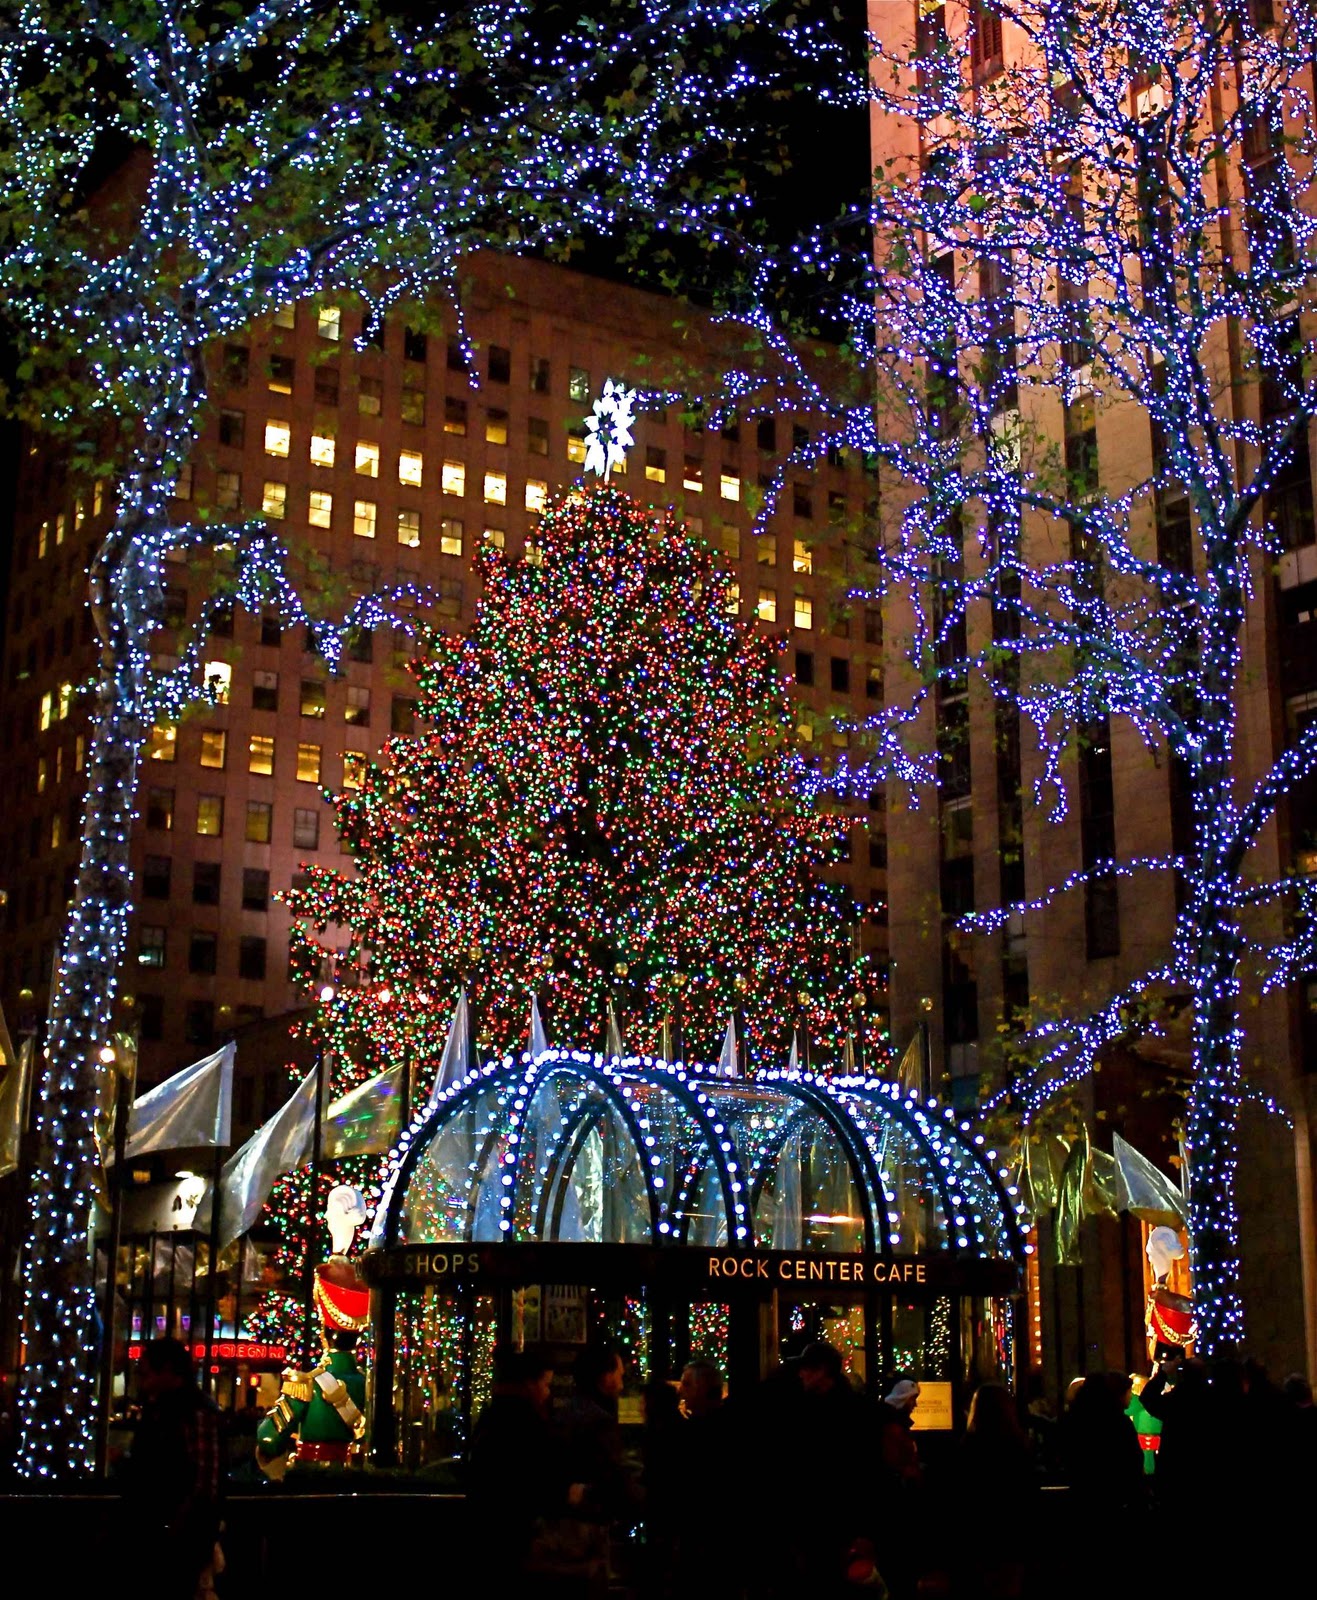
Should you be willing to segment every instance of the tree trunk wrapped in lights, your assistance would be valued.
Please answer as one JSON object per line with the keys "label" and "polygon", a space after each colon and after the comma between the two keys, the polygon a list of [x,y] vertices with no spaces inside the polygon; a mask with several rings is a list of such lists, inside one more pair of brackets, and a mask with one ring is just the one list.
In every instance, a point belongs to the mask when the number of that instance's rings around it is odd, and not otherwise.
{"label": "tree trunk wrapped in lights", "polygon": [[795,752],[795,721],[767,639],[736,617],[729,579],[676,522],[604,486],[571,494],[543,517],[533,553],[516,560],[490,547],[478,558],[485,591],[465,635],[435,638],[419,664],[421,736],[394,738],[359,790],[338,797],[338,826],[353,872],[312,866],[289,900],[295,915],[294,959],[311,985],[336,944],[327,927],[353,930],[344,971],[363,972],[362,982],[340,985],[320,1011],[327,1039],[360,1076],[407,1057],[418,1064],[417,1097],[428,1091],[444,1045],[458,984],[466,983],[487,1050],[515,1053],[526,1047],[528,996],[539,990],[550,1037],[559,1044],[602,1049],[611,997],[628,1050],[657,1053],[665,1018],[677,1017],[687,1059],[715,1061],[730,1011],[744,1012],[751,1062],[785,1063],[792,1020],[800,1013],[821,1057],[839,1067],[866,969],[852,957],[850,894],[822,880],[846,821],[817,807],[810,772]]}
{"label": "tree trunk wrapped in lights", "polygon": [[[463,259],[474,250],[565,247],[577,234],[646,219],[628,238],[637,247],[646,227],[719,229],[730,208],[696,170],[703,145],[724,149],[719,104],[747,89],[729,41],[760,16],[762,0],[573,7],[457,3],[437,10],[285,0],[220,8],[33,0],[14,7],[0,38],[0,113],[8,153],[1,178],[0,284],[8,330],[18,347],[18,412],[40,432],[67,441],[89,476],[119,480],[113,524],[91,565],[91,599],[102,643],[100,670],[85,692],[92,726],[81,861],[52,1000],[26,1271],[20,1470],[48,1480],[85,1469],[91,1441],[93,1310],[87,1231],[93,1188],[92,1110],[131,905],[128,854],[140,757],[149,731],[201,695],[200,654],[220,607],[232,601],[276,610],[283,624],[305,623],[332,666],[348,630],[395,620],[421,597],[408,590],[369,596],[336,621],[318,614],[283,548],[258,519],[176,521],[171,496],[199,436],[208,394],[207,352],[259,316],[310,297],[363,295],[377,320],[396,304],[437,291],[455,292]],[[192,553],[211,557],[224,580],[172,647],[177,666],[156,667],[166,557]],[[132,151],[117,208],[105,198],[106,151]]]}
{"label": "tree trunk wrapped in lights", "polygon": [[[1235,1190],[1241,1106],[1252,1091],[1243,1069],[1242,987],[1288,984],[1317,969],[1317,886],[1301,872],[1267,865],[1267,836],[1291,792],[1317,767],[1317,721],[1297,729],[1280,755],[1250,753],[1241,728],[1243,634],[1267,602],[1277,551],[1314,537],[1286,516],[1290,477],[1304,477],[1317,394],[1309,320],[1316,274],[1311,188],[1317,24],[1309,7],[1155,5],[1089,0],[1062,7],[994,0],[972,9],[926,6],[910,35],[875,41],[869,91],[879,129],[894,130],[861,242],[822,241],[798,255],[815,275],[864,259],[870,278],[848,306],[860,371],[877,374],[877,405],[851,406],[812,378],[773,324],[771,293],[746,317],[780,358],[773,381],[736,375],[731,389],[742,402],[799,407],[829,420],[797,454],[798,463],[840,442],[878,453],[891,525],[878,552],[887,593],[899,590],[914,608],[912,697],[871,720],[882,755],[850,773],[861,792],[888,775],[927,795],[940,778],[924,730],[942,701],[978,677],[999,714],[1036,729],[1042,774],[1034,799],[1058,822],[1070,803],[1064,762],[1123,721],[1154,757],[1171,762],[1193,814],[1166,859],[1122,861],[1098,854],[1073,876],[1021,888],[1017,903],[961,920],[964,933],[995,933],[1022,915],[1040,920],[1063,894],[1107,894],[1143,873],[1179,874],[1178,909],[1150,966],[1123,974],[1095,1014],[1033,1028],[1034,1067],[1002,1092],[1029,1117],[1063,1086],[1087,1074],[1110,1042],[1158,1030],[1172,996],[1188,1003],[1194,1048],[1187,1131],[1191,1250],[1202,1350],[1223,1351],[1243,1337]],[[1099,421],[1114,413],[1150,440],[1151,471],[1134,482],[1098,458]]]}

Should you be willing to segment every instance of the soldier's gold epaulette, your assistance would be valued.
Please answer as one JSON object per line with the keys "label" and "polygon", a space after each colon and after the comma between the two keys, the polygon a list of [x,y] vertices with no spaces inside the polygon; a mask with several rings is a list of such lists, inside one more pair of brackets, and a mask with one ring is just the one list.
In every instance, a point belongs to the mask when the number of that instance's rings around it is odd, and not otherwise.
{"label": "soldier's gold epaulette", "polygon": [[294,1400],[309,1402],[312,1397],[313,1387],[312,1375],[292,1369],[286,1369],[282,1376],[281,1393]]}

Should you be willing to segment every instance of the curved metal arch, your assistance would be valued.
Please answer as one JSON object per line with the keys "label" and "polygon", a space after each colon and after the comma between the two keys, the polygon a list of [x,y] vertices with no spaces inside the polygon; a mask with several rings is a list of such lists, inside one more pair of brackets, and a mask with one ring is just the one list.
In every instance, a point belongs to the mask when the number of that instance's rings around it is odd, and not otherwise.
{"label": "curved metal arch", "polygon": [[853,1172],[858,1171],[865,1181],[859,1184],[867,1251],[890,1254],[885,1227],[880,1241],[876,1238],[874,1206],[882,1202],[884,1219],[886,1218],[885,1187],[867,1144],[862,1137],[857,1138],[859,1130],[843,1105],[817,1092],[812,1085],[797,1081],[789,1084],[789,1090],[800,1101],[809,1106],[833,1129],[851,1158]]}
{"label": "curved metal arch", "polygon": [[452,1098],[440,1102],[420,1125],[399,1162],[393,1180],[393,1187],[388,1199],[381,1244],[387,1247],[395,1244],[400,1208],[423,1152],[427,1151],[447,1121],[487,1089],[501,1087],[499,1072],[482,1073],[471,1083],[466,1085]]}
{"label": "curved metal arch", "polygon": [[[557,1217],[561,1214],[562,1196],[555,1203],[553,1220],[547,1217],[547,1208],[550,1195],[567,1158],[567,1167],[574,1165],[580,1146],[588,1135],[599,1107],[591,1105],[583,1085],[581,1098],[554,1147],[547,1164],[542,1192],[536,1211],[536,1232],[540,1238],[556,1236]],[[546,1222],[550,1229],[546,1235]]]}
{"label": "curved metal arch", "polygon": [[[899,1122],[912,1136],[923,1155],[923,1164],[932,1177],[942,1202],[950,1245],[954,1245],[954,1237],[956,1208],[952,1201],[951,1192],[938,1159],[932,1149],[928,1135],[921,1130],[909,1107],[904,1102],[869,1096],[858,1090],[851,1090],[875,1108],[880,1106],[892,1119]],[[839,1093],[829,1087],[829,1094]],[[884,1184],[882,1191],[885,1201],[886,1189]],[[883,1211],[886,1217],[886,1204]]]}
{"label": "curved metal arch", "polygon": [[[660,1204],[652,1179],[652,1169],[642,1157],[646,1148],[643,1134],[629,1104],[619,1098],[618,1087],[602,1069],[561,1056],[551,1061],[546,1058],[530,1063],[521,1080],[523,1085],[531,1081],[532,1069],[538,1078],[540,1069],[547,1066],[546,1077],[560,1069],[594,1083],[615,1106],[627,1127],[641,1161],[641,1170],[650,1209],[651,1237],[657,1241]],[[516,1199],[520,1178],[520,1162],[514,1162],[511,1169],[513,1182],[506,1189],[506,1204],[501,1208],[510,1216],[515,1215]]]}
{"label": "curved metal arch", "polygon": [[[705,1107],[701,1105],[696,1094],[690,1087],[691,1083],[713,1083],[713,1080],[687,1075],[684,1081],[677,1080],[675,1072],[665,1072],[655,1067],[646,1068],[642,1066],[637,1070],[648,1081],[671,1092],[695,1120],[702,1132],[708,1157],[714,1161],[723,1195],[724,1208],[730,1242],[734,1237],[736,1209],[731,1176],[719,1135],[714,1131],[713,1120],[707,1110],[708,1094]],[[692,1180],[676,1197],[682,1201],[680,1240],[685,1242],[690,1220],[685,1203],[693,1191],[693,1185],[707,1165],[707,1161],[698,1166]],[[739,1148],[733,1138],[732,1143],[737,1156],[738,1171],[746,1172]]]}

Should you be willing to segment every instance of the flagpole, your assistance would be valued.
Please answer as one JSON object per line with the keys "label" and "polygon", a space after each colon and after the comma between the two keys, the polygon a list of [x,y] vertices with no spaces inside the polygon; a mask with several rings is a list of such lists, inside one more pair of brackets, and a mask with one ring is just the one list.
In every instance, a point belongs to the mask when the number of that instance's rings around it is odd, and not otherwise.
{"label": "flagpole", "polygon": [[[109,1429],[113,1375],[117,1269],[122,1223],[123,1174],[126,1148],[130,1085],[127,1075],[117,1065],[117,1052],[107,1043],[102,1049],[102,1063],[108,1067],[113,1061],[116,1075],[113,1138],[115,1161],[112,1175],[107,1175],[111,1201],[111,1215],[106,1254],[106,1276],[101,1308],[101,1344],[99,1354],[99,1386],[95,1446],[95,1470],[98,1477],[107,1477],[109,1469]],[[151,1266],[154,1273],[154,1257]]]}
{"label": "flagpole", "polygon": [[218,1264],[222,1199],[222,1172],[226,1147],[222,1147],[217,1143],[214,1151],[212,1182],[212,1197],[209,1240],[207,1306],[203,1359],[204,1363],[201,1387],[203,1393],[208,1393],[211,1386],[211,1371],[215,1317],[218,1304]]}
{"label": "flagpole", "polygon": [[313,1344],[315,1263],[312,1259],[312,1241],[318,1239],[316,1216],[319,1199],[322,1156],[322,1123],[324,1088],[326,1072],[326,1052],[322,1044],[318,1051],[316,1065],[315,1099],[312,1130],[312,1157],[310,1171],[310,1202],[311,1216],[307,1244],[308,1258],[306,1264],[304,1292],[303,1349],[308,1366],[314,1365],[316,1353]]}

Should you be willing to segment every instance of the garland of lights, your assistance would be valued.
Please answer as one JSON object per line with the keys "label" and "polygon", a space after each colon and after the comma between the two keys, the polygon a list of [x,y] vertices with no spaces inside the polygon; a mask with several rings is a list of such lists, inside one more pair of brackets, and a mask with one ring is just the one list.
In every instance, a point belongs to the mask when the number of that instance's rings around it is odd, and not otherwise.
{"label": "garland of lights", "polygon": [[[756,82],[730,40],[760,19],[765,0],[695,0],[671,7],[642,0],[613,7],[609,23],[545,30],[530,5],[449,7],[429,22],[381,21],[371,7],[268,0],[199,22],[170,10],[66,6],[22,0],[0,37],[0,119],[7,135],[2,207],[12,224],[0,246],[0,286],[30,384],[24,414],[85,450],[89,423],[117,441],[123,455],[112,524],[90,566],[91,603],[102,643],[102,667],[93,689],[80,869],[51,1003],[25,1264],[24,1362],[19,1403],[21,1473],[45,1481],[85,1470],[91,1455],[93,1294],[86,1242],[93,1188],[92,1110],[126,942],[132,883],[128,853],[140,758],[150,728],[201,696],[198,650],[222,602],[213,598],[179,644],[177,668],[156,669],[166,559],[190,551],[229,571],[239,603],[308,626],[331,664],[348,629],[394,623],[422,594],[370,595],[337,625],[312,617],[280,546],[258,522],[174,524],[173,492],[202,432],[210,348],[270,311],[315,296],[366,298],[371,320],[438,289],[455,298],[461,262],[471,251],[562,245],[580,230],[609,231],[638,216],[657,230],[702,230],[723,245],[743,201],[691,177],[702,148],[736,144],[720,113]],[[99,152],[117,139],[149,154],[137,190],[101,216],[77,209],[97,186]],[[816,47],[804,29],[788,41],[803,51]],[[458,308],[457,342],[472,354]]]}
{"label": "garland of lights", "polygon": [[[882,168],[872,204],[854,214],[855,237],[813,238],[764,271],[762,297],[740,320],[757,333],[775,371],[730,373],[724,394],[743,408],[811,413],[819,419],[775,483],[840,446],[875,454],[894,492],[895,522],[878,555],[882,592],[898,588],[915,612],[909,654],[921,688],[864,724],[879,750],[835,774],[841,792],[867,793],[887,777],[927,793],[938,781],[926,730],[942,685],[962,687],[973,674],[1035,731],[1043,768],[1033,798],[1058,822],[1068,809],[1068,763],[1087,726],[1123,719],[1151,750],[1177,760],[1192,803],[1192,844],[1172,858],[1095,867],[1034,891],[1017,909],[1035,914],[1090,881],[1152,870],[1177,873],[1184,892],[1166,950],[1090,1016],[1038,1027],[1039,1064],[1002,1095],[1029,1120],[1052,1095],[1089,1072],[1112,1040],[1157,1029],[1157,997],[1182,992],[1190,998],[1195,1075],[1188,1107],[1189,1229],[1200,1347],[1207,1355],[1238,1344],[1244,1332],[1235,1190],[1240,1108],[1246,1099],[1240,981],[1246,966],[1274,987],[1317,969],[1310,887],[1256,884],[1250,855],[1299,783],[1317,770],[1317,723],[1304,727],[1259,778],[1240,735],[1241,643],[1251,607],[1260,606],[1281,541],[1265,498],[1306,445],[1317,404],[1317,345],[1296,312],[1312,299],[1317,224],[1308,193],[1316,143],[1310,97],[1317,56],[1317,14],[1294,6],[1275,27],[1248,8],[1087,0],[1066,9],[996,0],[965,33],[947,29],[949,8],[924,8],[916,45],[874,38],[868,94],[880,123],[920,129],[921,157]],[[779,277],[802,271],[862,285],[837,301],[867,393],[853,404],[805,361],[772,310]],[[1147,420],[1155,459],[1147,479],[1114,489],[1104,484],[1086,421],[1117,407]],[[1255,411],[1218,371],[1228,326],[1251,378],[1265,381],[1266,404]],[[1296,904],[1293,938],[1278,940],[1243,911],[1284,895]],[[1148,550],[1164,504],[1185,501],[1189,541]],[[1073,455],[1029,419],[1060,414],[1077,425]],[[1227,171],[1238,208],[1226,217],[1219,179]],[[978,914],[968,931],[1001,927],[1001,914]],[[975,613],[994,618],[989,643]]]}

